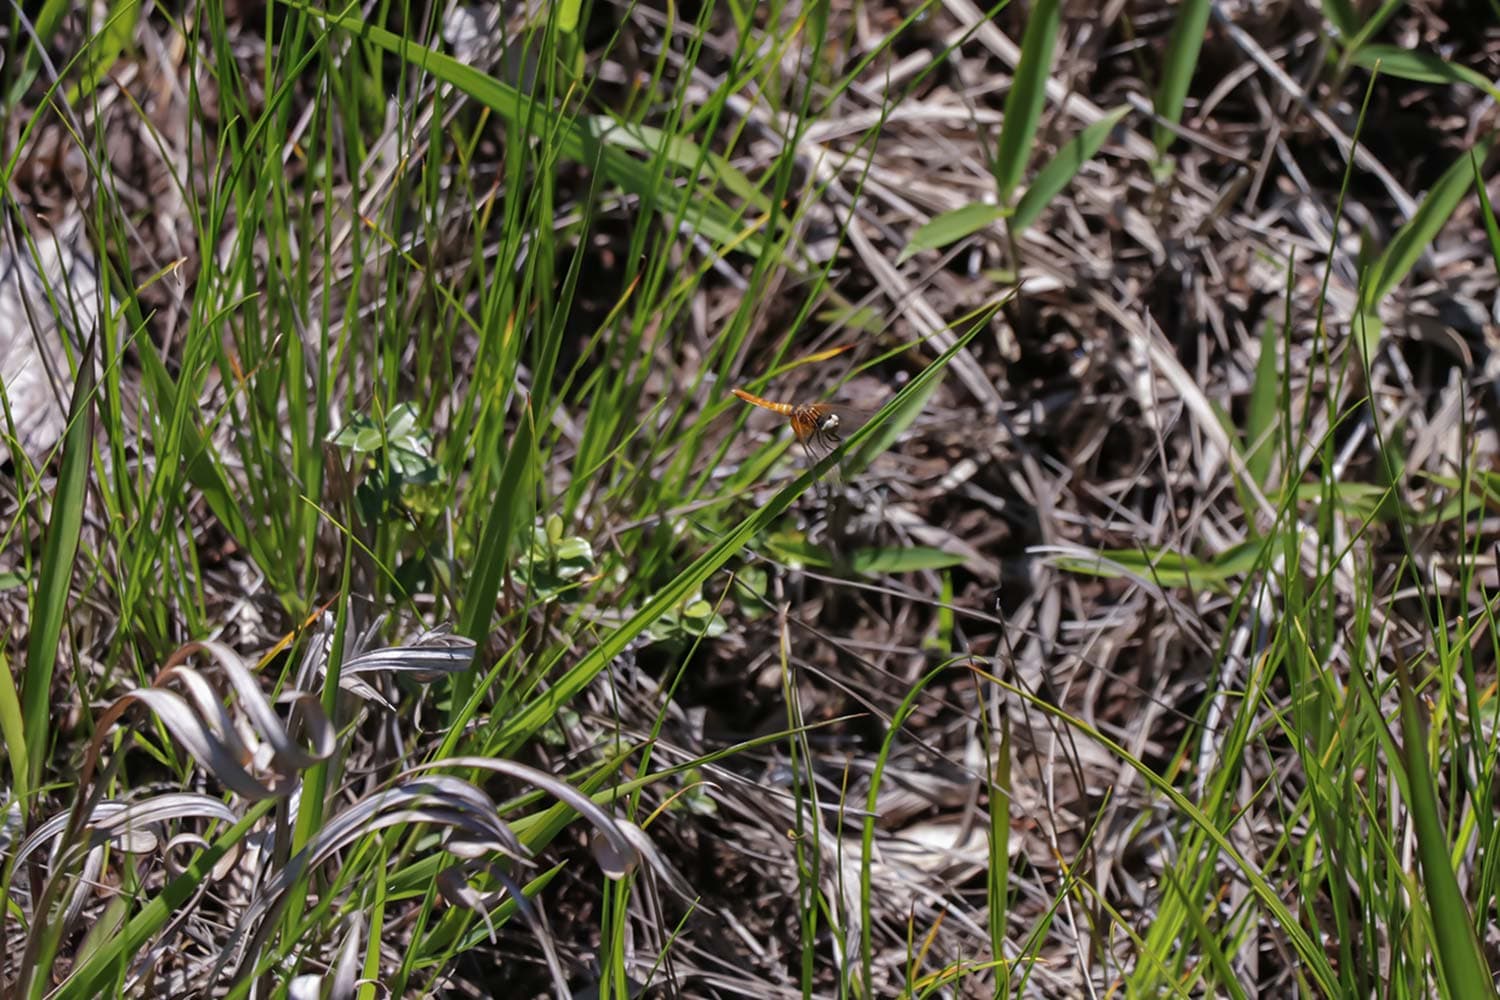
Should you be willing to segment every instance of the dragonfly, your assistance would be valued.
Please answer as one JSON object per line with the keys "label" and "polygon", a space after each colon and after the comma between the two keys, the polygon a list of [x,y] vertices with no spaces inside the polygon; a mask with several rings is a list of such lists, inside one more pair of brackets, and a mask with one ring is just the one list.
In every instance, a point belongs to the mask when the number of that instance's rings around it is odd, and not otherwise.
{"label": "dragonfly", "polygon": [[735,387],[731,393],[745,402],[787,418],[796,439],[810,458],[815,461],[835,449],[843,440],[842,435],[858,428],[869,418],[870,412],[855,408],[831,403],[808,403],[796,404],[770,400]]}

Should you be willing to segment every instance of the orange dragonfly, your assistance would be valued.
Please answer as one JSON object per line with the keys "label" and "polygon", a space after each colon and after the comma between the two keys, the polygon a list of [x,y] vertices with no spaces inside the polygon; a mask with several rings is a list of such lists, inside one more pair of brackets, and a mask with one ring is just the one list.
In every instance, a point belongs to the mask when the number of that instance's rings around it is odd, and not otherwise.
{"label": "orange dragonfly", "polygon": [[798,442],[813,460],[828,454],[842,442],[842,435],[856,429],[866,421],[870,414],[866,411],[836,404],[820,403],[795,404],[769,400],[735,387],[731,393],[745,402],[787,418]]}

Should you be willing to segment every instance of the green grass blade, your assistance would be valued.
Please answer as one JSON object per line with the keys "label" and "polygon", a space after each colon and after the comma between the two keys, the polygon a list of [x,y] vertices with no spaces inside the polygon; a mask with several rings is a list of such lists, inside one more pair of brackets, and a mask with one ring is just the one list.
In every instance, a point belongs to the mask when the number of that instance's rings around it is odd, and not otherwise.
{"label": "green grass blade", "polygon": [[179,401],[178,387],[148,338],[143,337],[136,340],[146,381],[155,393],[160,410],[171,419],[180,419],[180,426],[174,426],[170,433],[157,435],[158,443],[175,440],[181,443],[175,454],[159,454],[162,474],[171,474],[179,462],[185,467],[189,482],[200,491],[205,502],[223,527],[237,543],[256,555],[257,564],[270,573],[262,546],[251,532],[235,498],[235,493],[220,467],[213,459],[209,444],[187,411],[191,407]]}
{"label": "green grass blade", "polygon": [[1475,145],[1473,150],[1463,154],[1447,169],[1429,191],[1410,221],[1401,227],[1371,269],[1365,280],[1362,299],[1366,311],[1370,312],[1405,278],[1421,255],[1445,224],[1460,201],[1468,192],[1473,181],[1474,170],[1471,157],[1483,161],[1492,147],[1494,139],[1491,135]]}
{"label": "green grass blade", "polygon": [[850,566],[855,572],[867,575],[875,575],[945,569],[965,564],[967,560],[965,556],[929,546],[913,546],[897,548],[865,548],[857,550],[850,557]]}
{"label": "green grass blade", "polygon": [[1246,468],[1256,486],[1263,490],[1267,488],[1273,460],[1278,452],[1275,431],[1280,411],[1281,376],[1278,361],[1279,331],[1269,320],[1264,325],[1259,345],[1259,354],[1251,388],[1245,428]]}
{"label": "green grass blade", "polygon": [[[1179,8],[1166,55],[1162,78],[1157,92],[1155,106],[1158,115],[1167,122],[1178,124],[1199,56],[1211,8],[1210,0],[1186,0]],[[1154,129],[1156,149],[1159,155],[1164,153],[1175,137],[1172,130],[1158,123]]]}
{"label": "green grass blade", "polygon": [[1382,29],[1390,18],[1406,5],[1407,0],[1385,0],[1381,7],[1372,14],[1349,40],[1349,48],[1356,53],[1366,47],[1368,41]]}
{"label": "green grass blade", "polygon": [[917,229],[899,256],[897,263],[903,263],[920,252],[945,247],[987,227],[1005,215],[1005,209],[998,205],[975,202],[936,216]]}
{"label": "green grass blade", "polygon": [[211,846],[203,850],[133,916],[123,930],[96,951],[90,960],[77,966],[69,977],[49,996],[54,1000],[90,1000],[106,994],[104,987],[118,965],[127,964],[140,953],[155,934],[179,913],[199,890],[204,880],[212,878],[213,867],[276,805],[276,800],[268,799],[252,805],[240,821],[222,833]]}
{"label": "green grass blade", "polygon": [[1065,190],[1085,163],[1094,157],[1113,130],[1130,110],[1128,106],[1121,106],[1105,114],[1097,121],[1081,130],[1079,134],[1063,145],[1049,163],[1037,173],[1031,184],[1016,204],[1011,225],[1013,233],[1019,234],[1032,225],[1051,201]]}
{"label": "green grass blade", "polygon": [[119,0],[113,6],[103,26],[94,33],[87,47],[87,62],[83,79],[68,91],[69,103],[76,103],[93,92],[131,42],[140,16],[141,0]]}
{"label": "green grass blade", "polygon": [[1450,849],[1443,820],[1439,813],[1436,786],[1427,757],[1428,741],[1422,706],[1418,702],[1406,662],[1398,658],[1398,683],[1401,706],[1400,721],[1403,742],[1400,763],[1406,770],[1411,811],[1425,887],[1425,897],[1437,935],[1433,945],[1446,982],[1448,996],[1470,998],[1497,996],[1468,907],[1449,860]]}
{"label": "green grass blade", "polygon": [[[459,633],[482,646],[487,637],[509,561],[513,540],[532,520],[533,475],[537,464],[533,411],[528,401],[505,458],[500,479],[473,561],[475,569],[463,598]],[[465,710],[471,692],[474,673],[472,669],[459,674],[454,681],[454,695],[450,709],[450,724]]]}
{"label": "green grass blade", "polygon": [[1023,38],[1020,57],[1004,107],[1004,118],[994,166],[994,173],[1000,205],[1007,205],[1025,170],[1046,98],[1046,83],[1050,74],[1053,52],[1060,22],[1059,0],[1038,0],[1030,13]]}
{"label": "green grass blade", "polygon": [[31,778],[26,740],[26,728],[20,699],[7,657],[0,648],[0,737],[6,750],[11,776],[13,798],[24,805],[30,801]]}
{"label": "green grass blade", "polygon": [[[22,677],[22,713],[26,731],[25,745],[30,767],[30,786],[39,786],[54,728],[51,721],[51,689],[79,544],[94,439],[95,338],[91,337],[78,361],[76,381],[70,406],[56,489],[53,497],[30,619],[26,662]],[[110,321],[107,314],[100,317],[99,323]]]}
{"label": "green grass blade", "polygon": [[1445,84],[1463,84],[1482,90],[1494,99],[1500,100],[1500,88],[1481,74],[1467,67],[1458,65],[1433,54],[1405,49],[1396,46],[1380,44],[1366,46],[1355,51],[1350,61],[1367,69],[1417,82]]}
{"label": "green grass blade", "polygon": [[1481,210],[1481,216],[1492,258],[1497,271],[1500,272],[1500,228],[1488,196],[1481,170],[1481,162],[1471,149],[1470,156],[1473,179]]}

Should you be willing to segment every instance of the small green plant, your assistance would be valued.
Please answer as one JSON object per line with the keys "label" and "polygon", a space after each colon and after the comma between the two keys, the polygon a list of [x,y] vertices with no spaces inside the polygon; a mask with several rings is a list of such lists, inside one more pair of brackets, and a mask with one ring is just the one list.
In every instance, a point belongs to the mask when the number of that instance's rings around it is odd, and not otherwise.
{"label": "small green plant", "polygon": [[415,406],[409,403],[397,404],[383,419],[364,414],[355,415],[346,425],[329,435],[329,442],[356,457],[352,473],[358,482],[354,492],[363,522],[373,525],[390,520],[399,512],[419,510],[430,513],[434,487],[440,483],[444,473],[433,457],[433,443],[430,433],[421,426]]}
{"label": "small green plant", "polygon": [[530,547],[520,557],[516,572],[517,580],[529,600],[538,604],[550,603],[578,593],[583,583],[585,575],[595,570],[595,554],[588,540],[578,536],[567,536],[562,518],[555,514],[548,517],[544,523],[534,526]]}

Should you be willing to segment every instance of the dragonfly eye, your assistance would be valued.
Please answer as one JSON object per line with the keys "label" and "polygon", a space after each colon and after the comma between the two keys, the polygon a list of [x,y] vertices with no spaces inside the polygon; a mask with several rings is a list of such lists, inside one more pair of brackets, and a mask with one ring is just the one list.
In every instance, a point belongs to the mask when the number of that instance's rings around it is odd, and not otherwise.
{"label": "dragonfly eye", "polygon": [[826,434],[831,434],[837,431],[840,423],[840,419],[838,413],[830,413],[821,419],[818,426],[820,432]]}

